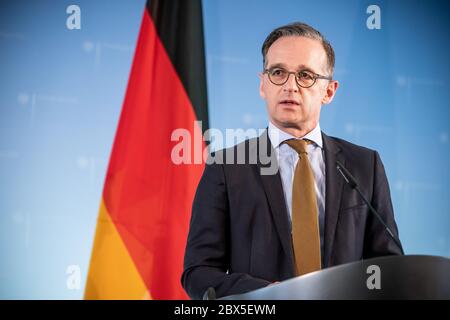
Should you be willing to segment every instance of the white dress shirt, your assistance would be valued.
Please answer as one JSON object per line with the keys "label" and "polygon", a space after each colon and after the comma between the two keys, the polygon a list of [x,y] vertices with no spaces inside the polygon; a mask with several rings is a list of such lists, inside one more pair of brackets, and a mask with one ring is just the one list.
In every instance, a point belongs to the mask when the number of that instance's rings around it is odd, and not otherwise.
{"label": "white dress shirt", "polygon": [[310,132],[303,137],[297,138],[279,129],[269,121],[268,131],[268,135],[276,154],[278,160],[280,173],[286,205],[289,215],[290,223],[292,219],[292,187],[296,165],[299,158],[297,152],[288,145],[283,142],[289,139],[307,139],[313,142],[307,145],[307,150],[308,156],[315,179],[315,190],[318,208],[319,220],[321,255],[323,259],[324,229],[325,207],[325,165],[323,151],[323,146],[321,130],[319,124]]}

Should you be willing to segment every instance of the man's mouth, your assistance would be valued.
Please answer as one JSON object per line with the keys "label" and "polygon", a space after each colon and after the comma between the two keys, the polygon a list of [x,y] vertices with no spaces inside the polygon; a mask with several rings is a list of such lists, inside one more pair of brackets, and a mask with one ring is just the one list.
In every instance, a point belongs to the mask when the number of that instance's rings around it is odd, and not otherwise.
{"label": "man's mouth", "polygon": [[291,105],[293,106],[300,105],[298,101],[291,99],[284,99],[286,100],[282,100],[281,99],[280,104],[287,105]]}

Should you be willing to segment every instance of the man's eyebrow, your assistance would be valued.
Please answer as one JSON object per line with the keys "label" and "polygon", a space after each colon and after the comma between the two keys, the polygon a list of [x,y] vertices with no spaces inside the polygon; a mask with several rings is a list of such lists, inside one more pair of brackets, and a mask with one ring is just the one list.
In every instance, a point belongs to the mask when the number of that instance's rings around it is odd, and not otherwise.
{"label": "man's eyebrow", "polygon": [[272,65],[267,68],[267,69],[280,68],[287,69],[287,66],[285,64],[281,63],[276,63]]}
{"label": "man's eyebrow", "polygon": [[[303,64],[300,64],[296,69],[296,71],[301,71],[306,70],[311,72],[316,73],[313,69]],[[278,68],[282,68],[286,70],[287,70],[287,66],[283,63],[276,63],[267,68],[268,69]]]}

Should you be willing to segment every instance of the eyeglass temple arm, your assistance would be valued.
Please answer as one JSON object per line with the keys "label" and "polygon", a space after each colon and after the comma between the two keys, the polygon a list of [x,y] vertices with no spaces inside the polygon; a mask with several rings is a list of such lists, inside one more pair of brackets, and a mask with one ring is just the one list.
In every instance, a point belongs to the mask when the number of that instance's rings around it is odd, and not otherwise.
{"label": "eyeglass temple arm", "polygon": [[328,76],[324,76],[316,74],[316,77],[320,79],[322,79],[331,80],[329,81],[333,80],[333,78]]}

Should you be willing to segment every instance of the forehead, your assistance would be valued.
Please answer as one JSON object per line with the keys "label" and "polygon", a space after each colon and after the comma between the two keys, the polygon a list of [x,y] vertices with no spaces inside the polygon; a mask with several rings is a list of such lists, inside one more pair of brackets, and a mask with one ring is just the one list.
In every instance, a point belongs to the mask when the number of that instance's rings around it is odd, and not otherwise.
{"label": "forehead", "polygon": [[278,39],[272,44],[268,50],[266,57],[268,67],[276,64],[279,65],[284,65],[290,69],[297,69],[301,66],[306,66],[316,72],[325,72],[327,65],[327,60],[326,53],[320,41],[318,40],[308,38],[299,36],[286,36]]}

